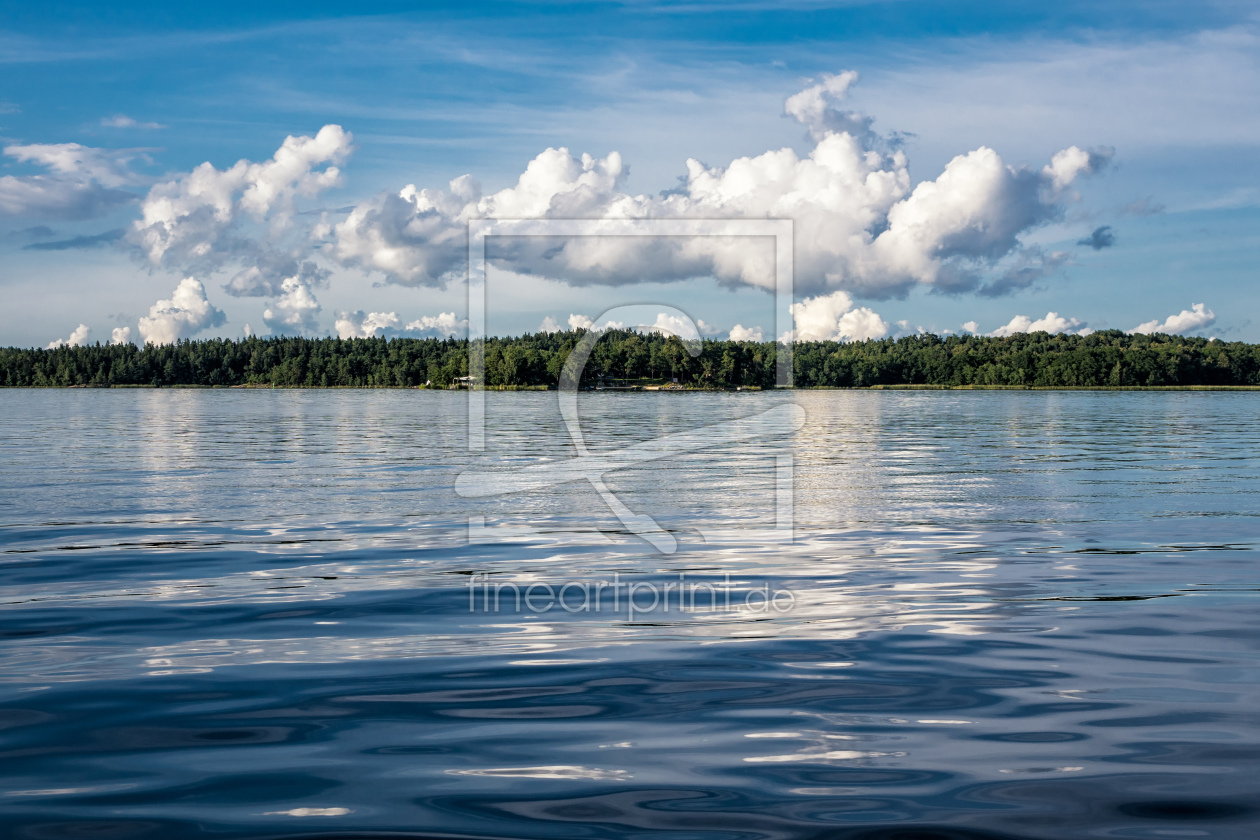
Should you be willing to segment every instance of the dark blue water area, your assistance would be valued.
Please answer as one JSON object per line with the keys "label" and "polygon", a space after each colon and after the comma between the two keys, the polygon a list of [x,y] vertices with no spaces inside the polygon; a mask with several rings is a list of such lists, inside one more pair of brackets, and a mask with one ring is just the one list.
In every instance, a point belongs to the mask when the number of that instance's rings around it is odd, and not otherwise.
{"label": "dark blue water area", "polygon": [[[574,456],[552,394],[489,394],[485,452],[468,451],[466,395],[428,392],[8,391],[0,400],[0,836],[23,838],[668,838],[675,840],[1254,837],[1260,825],[1260,576],[1257,572],[1259,393],[796,393],[807,423],[792,434],[691,453],[608,474],[607,486],[632,512],[649,514],[678,541],[670,555],[646,545],[585,482],[473,500],[453,491],[460,472],[551,463]],[[591,449],[609,449],[757,413],[788,397],[766,394],[628,394],[584,397],[582,422]],[[779,527],[783,454],[791,454],[791,541]]]}

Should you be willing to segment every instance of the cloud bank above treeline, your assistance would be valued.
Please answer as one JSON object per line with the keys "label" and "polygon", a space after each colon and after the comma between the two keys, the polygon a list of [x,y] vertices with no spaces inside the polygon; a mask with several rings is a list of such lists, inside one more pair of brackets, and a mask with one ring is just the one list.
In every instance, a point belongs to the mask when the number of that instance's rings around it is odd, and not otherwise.
{"label": "cloud bank above treeline", "polygon": [[[803,126],[809,149],[804,155],[786,146],[714,166],[688,158],[678,186],[651,195],[624,192],[628,164],[616,150],[601,157],[549,147],[528,162],[512,187],[488,193],[472,174],[439,187],[404,184],[338,211],[311,209],[328,190],[345,185],[344,168],[356,149],[350,131],[328,124],[313,136],[287,137],[270,159],[218,168],[210,162],[156,181],[136,173],[135,163],[148,160],[146,151],[95,149],[74,144],[8,145],[6,156],[44,167],[44,174],[0,176],[0,213],[81,220],[135,201],[139,215],[123,233],[43,245],[124,248],[145,268],[184,278],[135,325],[142,342],[169,343],[221,326],[226,320],[205,289],[213,276],[227,295],[265,300],[261,322],[275,334],[318,335],[327,332],[318,295],[335,271],[355,271],[388,285],[443,288],[462,281],[467,253],[467,223],[476,219],[790,219],[794,221],[795,327],[783,340],[857,340],[922,331],[903,321],[892,326],[872,308],[854,303],[904,297],[915,288],[950,295],[1006,296],[1035,286],[1070,262],[1070,254],[1027,244],[1029,233],[1064,218],[1081,181],[1108,167],[1112,149],[1066,146],[1039,165],[1012,165],[987,145],[957,154],[934,178],[914,184],[899,136],[875,132],[873,118],[845,106],[858,74],[849,71],[821,77],[785,100],[783,113]],[[491,262],[518,275],[536,275],[576,286],[618,286],[709,277],[730,288],[774,289],[774,256],[754,237],[661,237],[648,247],[627,237],[587,236],[562,240],[526,236],[494,243]],[[337,311],[332,326],[343,337],[383,334],[455,335],[467,326],[451,312],[404,319],[395,312]],[[1043,319],[1019,314],[992,334],[1026,331],[1089,332],[1087,322],[1051,312]],[[1137,331],[1204,328],[1215,316],[1198,303],[1194,310],[1139,325]],[[1113,231],[1102,225],[1077,244],[1097,250],[1115,244]],[[728,324],[719,329],[733,336],[762,336],[761,325]],[[86,328],[59,342],[86,342]],[[959,330],[978,332],[970,321]]]}

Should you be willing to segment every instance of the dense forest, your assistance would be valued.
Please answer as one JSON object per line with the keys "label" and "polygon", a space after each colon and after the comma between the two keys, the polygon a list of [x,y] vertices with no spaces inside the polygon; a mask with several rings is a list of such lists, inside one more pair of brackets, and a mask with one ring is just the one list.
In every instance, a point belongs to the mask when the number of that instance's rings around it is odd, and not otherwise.
{"label": "dense forest", "polygon": [[[847,343],[825,342],[797,343],[792,349],[796,387],[863,387],[898,385],[1087,387],[1118,386],[1260,385],[1260,345],[1164,335],[1129,335],[1119,331],[1101,331],[1088,336],[1035,333],[1000,338],[963,335],[927,335]],[[211,339],[140,348],[130,344],[31,349],[0,348],[0,386],[213,386],[354,387],[447,387],[468,373],[468,341],[457,339],[362,339],[255,337],[242,340]],[[772,343],[705,341],[695,358],[676,337],[614,330],[600,339],[585,371],[585,383],[615,380],[676,382],[694,388],[774,387],[776,353],[785,349]],[[487,386],[556,386],[566,358],[583,333],[572,331],[485,340],[485,378]]]}

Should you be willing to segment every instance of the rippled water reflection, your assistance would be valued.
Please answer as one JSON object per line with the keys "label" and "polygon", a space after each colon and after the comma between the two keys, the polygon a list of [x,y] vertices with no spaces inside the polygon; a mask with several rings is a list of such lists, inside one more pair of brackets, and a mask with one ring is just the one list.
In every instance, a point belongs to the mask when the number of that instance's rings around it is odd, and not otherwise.
{"label": "rippled water reflection", "polygon": [[[785,546],[762,538],[773,518],[774,464],[763,442],[692,454],[609,476],[619,497],[674,529],[681,551],[662,556],[627,534],[587,484],[489,500],[457,497],[454,476],[475,463],[465,448],[465,396],[445,392],[7,391],[0,416],[0,834],[22,838],[313,837],[659,838],[729,840],[783,838],[1248,837],[1260,823],[1260,679],[1257,665],[1257,399],[1248,393],[798,392],[809,421],[794,437],[796,542]],[[797,604],[789,613],[729,609],[627,616],[602,612],[470,612],[468,582],[474,577],[518,585],[618,577],[661,585],[683,577],[791,589]],[[610,448],[761,411],[788,397],[780,394],[603,394],[584,397],[584,428],[591,447]],[[489,395],[488,462],[502,466],[572,456],[551,393],[501,393]],[[484,542],[468,545],[468,517],[485,517]]]}

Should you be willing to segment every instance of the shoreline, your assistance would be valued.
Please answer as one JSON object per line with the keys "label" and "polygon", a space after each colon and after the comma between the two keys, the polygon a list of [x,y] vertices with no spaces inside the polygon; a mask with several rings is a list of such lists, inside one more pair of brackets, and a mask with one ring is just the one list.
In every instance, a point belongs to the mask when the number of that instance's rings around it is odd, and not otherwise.
{"label": "shoreline", "polygon": [[[1062,386],[894,384],[880,384],[869,386],[813,386],[767,389],[747,387],[741,389],[688,387],[639,389],[583,389],[582,393],[744,393],[802,391],[977,391],[1168,391],[1181,392],[1204,391],[1260,391],[1260,385]],[[468,389],[430,388],[419,386],[309,386],[273,385],[265,383],[233,386],[185,384],[161,385],[119,384],[95,385],[32,385],[0,386],[0,391],[13,390],[242,390],[330,391],[337,390],[358,391],[429,391],[447,393],[460,393]],[[546,386],[489,386],[481,390],[489,392],[528,391],[553,393],[557,388]]]}

